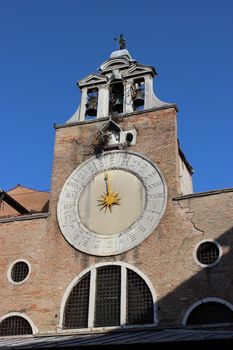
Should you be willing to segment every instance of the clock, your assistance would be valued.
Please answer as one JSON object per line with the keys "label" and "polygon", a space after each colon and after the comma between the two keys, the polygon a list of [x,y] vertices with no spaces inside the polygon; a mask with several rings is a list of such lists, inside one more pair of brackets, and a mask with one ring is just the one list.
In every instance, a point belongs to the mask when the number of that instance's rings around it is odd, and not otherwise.
{"label": "clock", "polygon": [[66,240],[76,249],[91,255],[102,256],[107,256],[119,254],[133,248],[147,238],[158,225],[166,207],[167,195],[167,189],[164,178],[157,165],[141,154],[122,150],[116,150],[103,153],[100,157],[93,157],[84,162],[73,171],[64,184],[60,193],[57,208],[57,216],[60,229]]}

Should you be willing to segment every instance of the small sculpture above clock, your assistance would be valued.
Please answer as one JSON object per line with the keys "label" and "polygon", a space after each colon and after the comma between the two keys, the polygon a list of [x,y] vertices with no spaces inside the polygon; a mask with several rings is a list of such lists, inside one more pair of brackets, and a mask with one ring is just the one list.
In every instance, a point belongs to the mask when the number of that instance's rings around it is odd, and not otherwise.
{"label": "small sculpture above clock", "polygon": [[98,137],[96,142],[98,147],[101,152],[101,150],[116,149],[123,149],[132,145],[136,144],[136,139],[137,133],[135,129],[128,130],[124,131],[121,128],[116,122],[111,119],[100,129]]}

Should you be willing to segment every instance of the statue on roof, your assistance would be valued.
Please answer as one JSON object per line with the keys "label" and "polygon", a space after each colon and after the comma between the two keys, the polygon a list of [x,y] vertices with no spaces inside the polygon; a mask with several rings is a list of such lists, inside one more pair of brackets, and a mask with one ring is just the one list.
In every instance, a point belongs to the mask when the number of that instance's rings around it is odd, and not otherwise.
{"label": "statue on roof", "polygon": [[[125,38],[124,38],[123,34],[120,34],[119,40],[118,41],[120,50],[122,50],[126,48],[125,42]],[[117,41],[117,38],[114,38],[115,41]]]}

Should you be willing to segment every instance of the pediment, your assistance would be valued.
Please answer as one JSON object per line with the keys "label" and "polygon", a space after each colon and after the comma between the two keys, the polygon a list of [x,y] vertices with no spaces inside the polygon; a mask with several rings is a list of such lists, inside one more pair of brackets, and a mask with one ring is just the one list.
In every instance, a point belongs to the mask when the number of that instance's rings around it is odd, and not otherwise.
{"label": "pediment", "polygon": [[104,73],[115,70],[120,69],[127,69],[132,63],[128,60],[130,59],[124,58],[114,58],[116,59],[112,59],[108,60],[101,65],[100,68],[99,68],[102,73]]}
{"label": "pediment", "polygon": [[100,133],[103,134],[108,131],[111,132],[111,131],[119,133],[120,131],[121,133],[121,129],[120,127],[117,123],[112,120],[110,120],[100,129]]}
{"label": "pediment", "polygon": [[97,73],[93,73],[78,81],[77,83],[79,87],[94,85],[99,84],[105,84],[107,82],[107,78],[105,76],[96,74]]}
{"label": "pediment", "polygon": [[157,74],[154,68],[155,67],[139,64],[135,64],[134,66],[130,67],[127,71],[122,74],[124,77],[137,76],[143,76],[147,74],[154,76]]}

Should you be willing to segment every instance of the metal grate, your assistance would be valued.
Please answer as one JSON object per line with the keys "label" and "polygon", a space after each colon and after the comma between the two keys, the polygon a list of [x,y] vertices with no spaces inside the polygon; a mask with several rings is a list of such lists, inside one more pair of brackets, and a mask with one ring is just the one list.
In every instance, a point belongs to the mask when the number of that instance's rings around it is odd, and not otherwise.
{"label": "metal grate", "polygon": [[96,290],[95,320],[95,327],[108,326],[113,326],[120,325],[120,306],[121,284],[121,267],[112,265],[113,266],[105,266],[97,269]]}
{"label": "metal grate", "polygon": [[127,318],[126,320],[127,324],[146,324],[154,322],[153,309],[153,300],[149,288],[143,279],[137,274],[134,271],[127,269],[127,307],[126,314]]}
{"label": "metal grate", "polygon": [[23,335],[32,334],[32,329],[30,325],[27,320],[26,321],[23,317],[17,316],[12,316],[3,320],[0,324],[0,336],[6,336]]}
{"label": "metal grate", "polygon": [[73,289],[67,301],[65,309],[64,318],[64,328],[70,329],[71,328],[88,328],[88,318],[89,300],[90,278],[90,272],[85,275]]}
{"label": "metal grate", "polygon": [[197,250],[197,258],[200,263],[204,265],[210,265],[217,261],[217,260],[219,257],[219,249],[215,242],[205,242],[201,244],[200,244]]}
{"label": "metal grate", "polygon": [[27,263],[22,261],[15,263],[11,271],[11,277],[14,282],[20,282],[24,280],[27,276],[29,272],[29,268]]}
{"label": "metal grate", "polygon": [[199,305],[191,312],[187,320],[187,325],[194,325],[211,324],[228,323],[232,323],[233,321],[233,311],[225,305],[221,303],[215,302],[207,302]]}

